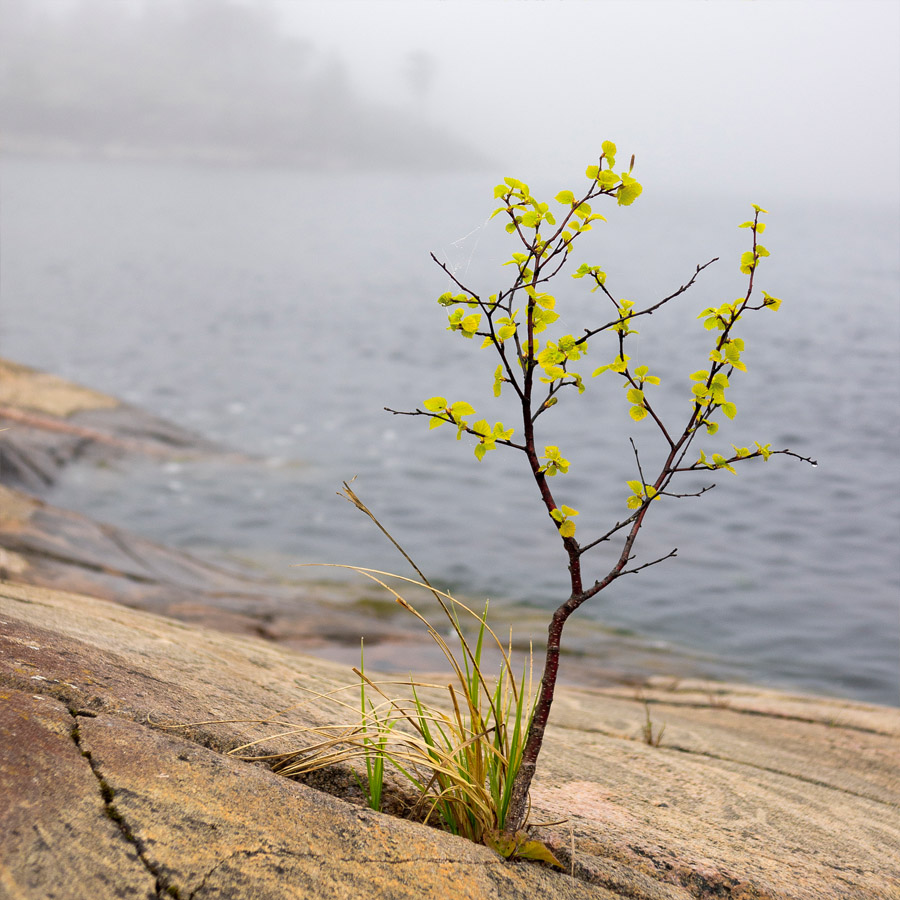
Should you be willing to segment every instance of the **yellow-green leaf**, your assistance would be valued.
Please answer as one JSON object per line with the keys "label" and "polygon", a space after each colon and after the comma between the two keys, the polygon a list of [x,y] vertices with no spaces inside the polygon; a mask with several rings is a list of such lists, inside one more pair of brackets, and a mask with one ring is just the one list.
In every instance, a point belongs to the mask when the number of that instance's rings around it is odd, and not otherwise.
{"label": "yellow-green leaf", "polygon": [[499,364],[496,369],[494,375],[493,393],[495,397],[499,397],[501,393],[501,387],[503,382],[507,380],[504,376],[502,364]]}
{"label": "yellow-green leaf", "polygon": [[605,170],[599,173],[598,180],[601,187],[605,189],[609,189],[619,182],[619,178],[610,170]]}
{"label": "yellow-green leaf", "polygon": [[460,323],[459,323],[465,335],[470,336],[477,332],[480,322],[481,314],[473,313],[463,318]]}
{"label": "yellow-green leaf", "polygon": [[622,185],[617,192],[616,196],[618,205],[623,206],[630,206],[634,201],[642,192],[642,185],[626,173],[622,173],[620,177]]}
{"label": "yellow-green leaf", "polygon": [[563,870],[564,867],[545,844],[536,840],[526,840],[519,844],[515,853],[516,857],[534,860],[544,862],[558,867]]}
{"label": "yellow-green leaf", "polygon": [[640,406],[632,406],[629,411],[631,418],[635,421],[640,421],[648,415],[647,411],[644,407]]}
{"label": "yellow-green leaf", "polygon": [[451,412],[455,417],[474,414],[475,412],[474,408],[466,402],[462,401],[457,401],[452,404],[450,408]]}
{"label": "yellow-green leaf", "polygon": [[516,849],[517,843],[515,837],[496,832],[485,832],[483,838],[485,845],[504,858],[509,858]]}

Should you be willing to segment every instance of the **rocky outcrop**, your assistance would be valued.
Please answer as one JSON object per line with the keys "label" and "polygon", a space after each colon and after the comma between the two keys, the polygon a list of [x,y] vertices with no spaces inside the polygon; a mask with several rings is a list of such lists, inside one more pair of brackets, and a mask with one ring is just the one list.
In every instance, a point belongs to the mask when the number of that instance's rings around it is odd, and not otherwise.
{"label": "rocky outcrop", "polygon": [[[260,640],[201,628],[93,598],[22,585],[0,585],[0,796],[0,896],[19,897],[299,897],[630,898],[634,900],[900,898],[900,712],[890,709],[713,684],[660,682],[639,693],[623,688],[560,691],[534,791],[534,821],[564,820],[543,832],[569,871],[502,861],[488,850],[420,825],[372,812],[353,802],[354,783],[343,771],[312,785],[294,783],[227,752],[267,732],[261,721],[275,716],[298,725],[333,722],[341,713],[323,694],[350,679],[347,670]],[[640,740],[648,708],[656,733],[665,725],[660,747]],[[296,746],[297,737],[282,737],[268,745],[274,750]]]}
{"label": "rocky outcrop", "polygon": [[[337,585],[279,581],[232,568],[224,568],[71,511],[61,509],[23,492],[0,485],[0,579],[81,593],[225,631],[260,636],[299,650],[346,649],[346,660],[358,660],[360,635],[365,634],[373,661],[410,652],[420,642],[420,634],[367,613],[358,591],[354,593]],[[439,660],[439,654],[419,655],[419,663]]]}
{"label": "rocky outcrop", "polygon": [[334,586],[261,577],[259,573],[218,566],[129,532],[53,506],[35,497],[54,483],[66,467],[78,463],[108,464],[123,456],[172,460],[205,459],[249,465],[257,462],[105,394],[0,357],[0,579],[69,590],[233,632],[256,635],[302,650],[329,650],[346,659],[358,658],[360,634],[366,633],[373,661],[392,655],[398,646],[408,648],[418,641],[418,635],[365,609],[359,591],[351,593]]}
{"label": "rocky outcrop", "polygon": [[[378,814],[224,754],[256,730],[241,721],[199,724],[187,729],[166,729],[168,724],[266,717],[334,684],[339,672],[333,666],[298,657],[266,644],[205,631],[83,597],[24,587],[2,589],[0,679],[0,790],[7,801],[0,816],[0,893],[16,898],[181,897],[275,898],[324,897],[422,898],[444,894],[466,898],[602,898],[615,896],[532,866],[503,864],[491,851],[426,827]],[[335,713],[321,699],[296,713],[301,721],[321,721]]]}
{"label": "rocky outcrop", "polygon": [[676,678],[652,679],[641,687],[559,688],[532,795],[532,821],[546,840],[566,871],[502,860],[485,847],[364,808],[352,770],[335,767],[298,784],[231,752],[252,740],[273,754],[298,748],[303,738],[287,731],[342,721],[333,691],[353,680],[349,668],[297,652],[367,641],[367,670],[402,659],[404,667],[432,666],[437,661],[424,634],[400,628],[328,586],[277,583],[220,567],[47,504],[15,487],[48,485],[63,466],[81,458],[106,459],[119,453],[217,455],[221,449],[106,396],[0,360],[0,478],[9,486],[0,486],[0,900],[132,897],[401,900],[425,897],[594,900],[900,900],[900,710]]}
{"label": "rocky outcrop", "polygon": [[[366,635],[367,657],[372,666],[426,669],[443,662],[440,651],[429,641],[424,642],[397,605],[365,583],[363,588],[269,576],[233,561],[228,567],[216,565],[75,512],[55,507],[37,498],[74,464],[113,466],[148,459],[205,461],[240,466],[257,464],[261,461],[229,451],[115,398],[49,374],[0,358],[0,579],[78,592],[219,629],[260,636],[296,649],[353,664],[359,659],[359,636]],[[594,628],[571,636],[564,651],[571,663],[561,677],[576,668],[579,683],[603,685],[630,680],[636,683],[657,672],[691,674],[703,670],[700,660],[660,651],[615,632]],[[544,639],[547,624],[538,610],[493,608],[493,624],[505,633],[514,624],[516,645],[525,650]],[[122,476],[121,491],[129,489],[127,474]],[[260,478],[266,478],[266,467],[258,468]],[[470,601],[479,607],[484,598]]]}
{"label": "rocky outcrop", "polygon": [[165,458],[182,459],[215,454],[237,456],[197,435],[104,394],[0,357],[0,426],[4,431],[0,449],[0,482],[33,491],[43,490],[55,481],[59,469],[81,458],[108,458],[130,452]]}

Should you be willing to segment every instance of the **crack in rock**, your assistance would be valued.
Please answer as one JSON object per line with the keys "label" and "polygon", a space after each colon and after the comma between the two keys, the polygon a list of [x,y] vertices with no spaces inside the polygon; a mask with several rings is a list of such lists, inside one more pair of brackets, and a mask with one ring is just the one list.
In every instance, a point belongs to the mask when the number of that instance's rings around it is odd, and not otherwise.
{"label": "crack in rock", "polygon": [[70,737],[81,755],[87,762],[98,783],[105,814],[117,827],[126,841],[132,845],[138,858],[153,878],[157,900],[178,900],[182,896],[177,886],[164,876],[148,857],[145,846],[136,836],[128,823],[113,802],[116,793],[104,776],[91,753],[82,746],[78,720],[79,716],[96,717],[94,712],[70,708],[69,712],[73,719],[73,726],[70,732]]}
{"label": "crack in rock", "polygon": [[[693,748],[675,743],[667,742],[658,746],[658,749],[668,750],[687,755],[731,764],[777,775],[821,788],[856,797],[891,808],[894,804],[874,796],[784,769],[767,766],[747,760],[717,754],[710,751]],[[585,733],[596,734],[613,739],[641,743],[646,743],[644,738],[603,729],[596,726],[581,728],[570,727],[564,723],[556,728]],[[881,734],[873,729],[870,733]],[[866,731],[866,729],[855,729],[859,731]],[[812,720],[796,720],[805,722]]]}
{"label": "crack in rock", "polygon": [[[319,859],[318,855],[312,852],[302,853],[281,847],[279,848],[267,848],[235,850],[220,860],[203,874],[200,884],[188,895],[187,900],[195,900],[205,888],[208,881],[214,874],[233,860],[240,858],[247,860],[259,857],[272,857],[280,860],[299,859]],[[443,856],[422,856],[397,859],[353,857],[338,857],[333,861],[378,865],[413,865],[427,863],[462,865],[472,867],[488,867],[502,863],[499,857],[495,860],[486,860],[480,861],[468,860],[464,863],[451,857]]]}
{"label": "crack in rock", "polygon": [[894,804],[876,797],[847,788],[784,769],[773,767],[716,754],[709,751],[694,749],[675,744],[666,744],[666,749],[681,753],[746,767],[792,779],[808,784],[862,799],[888,807],[893,808]]}

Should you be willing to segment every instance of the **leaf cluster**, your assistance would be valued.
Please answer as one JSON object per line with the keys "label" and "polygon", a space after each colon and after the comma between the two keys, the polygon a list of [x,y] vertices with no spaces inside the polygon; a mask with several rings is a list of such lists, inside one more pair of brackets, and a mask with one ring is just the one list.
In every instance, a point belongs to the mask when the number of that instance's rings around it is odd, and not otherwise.
{"label": "leaf cluster", "polygon": [[[502,202],[491,215],[506,217],[506,231],[517,238],[519,246],[504,264],[515,271],[510,285],[485,299],[446,270],[458,290],[443,293],[437,303],[449,308],[447,329],[468,338],[481,337],[481,349],[492,349],[500,359],[493,371],[492,391],[496,398],[511,388],[523,409],[522,438],[514,440],[515,429],[477,416],[470,403],[432,396],[414,414],[429,416],[431,429],[446,423],[456,425],[458,440],[466,433],[475,437],[474,454],[479,460],[500,444],[528,453],[536,479],[568,473],[569,463],[556,444],[546,444],[543,458],[535,451],[535,420],[557,404],[564,389],[573,387],[578,395],[587,389],[579,368],[589,351],[589,340],[605,332],[612,338],[615,350],[612,360],[593,368],[591,378],[610,372],[620,378],[631,419],[637,424],[649,419],[663,433],[671,451],[657,478],[630,483],[626,506],[640,514],[649,502],[663,495],[675,473],[693,468],[723,468],[732,472],[735,460],[767,455],[758,450],[741,457],[703,454],[692,464],[684,457],[701,427],[711,436],[719,430],[718,413],[731,420],[737,416],[737,405],[726,395],[733,372],[746,372],[744,339],[734,334],[735,327],[749,309],[778,309],[782,301],[762,291],[762,302],[752,305],[753,281],[760,260],[770,254],[757,240],[766,225],[758,220],[765,210],[754,204],[754,218],[741,224],[752,233],[752,248],[741,255],[739,270],[750,277],[747,292],[735,301],[705,308],[698,317],[716,336],[708,358],[709,366],[689,375],[691,414],[678,428],[665,424],[655,408],[647,388],[660,385],[662,379],[645,364],[635,365],[626,350],[626,342],[637,333],[636,320],[653,312],[689,289],[705,266],[698,266],[692,278],[669,296],[649,305],[614,296],[607,287],[607,272],[599,265],[583,262],[571,273],[574,280],[588,279],[591,293],[601,292],[610,312],[608,322],[585,328],[580,334],[566,333],[544,338],[543,334],[559,320],[558,299],[546,286],[565,267],[575,241],[598,221],[606,220],[591,207],[594,200],[613,197],[620,206],[632,205],[643,189],[632,175],[634,157],[627,171],[615,171],[617,148],[612,142],[604,142],[598,164],[587,167],[588,188],[578,196],[573,190],[561,190],[554,199],[560,210],[534,197],[526,183],[510,176],[494,188],[494,197]],[[575,538],[574,514],[564,514],[549,489],[542,485],[542,497],[562,539]]]}
{"label": "leaf cluster", "polygon": [[[513,669],[510,647],[503,644],[487,623],[487,605],[480,615],[458,600],[426,583],[385,572],[353,566],[340,566],[362,574],[389,592],[398,604],[418,619],[449,662],[453,680],[445,685],[409,679],[404,681],[375,681],[366,674],[363,660],[356,672],[360,699],[359,716],[355,724],[318,727],[303,726],[279,732],[279,737],[299,735],[313,741],[297,751],[268,755],[247,755],[267,739],[242,746],[233,752],[246,758],[265,759],[279,773],[291,778],[356,759],[365,762],[366,780],[360,780],[369,806],[380,810],[386,770],[402,777],[419,795],[411,816],[436,824],[450,832],[522,857],[547,859],[548,849],[521,838],[509,849],[502,841],[513,781],[518,769],[533,706],[531,662],[527,660],[520,676]],[[398,583],[429,590],[437,599],[457,649],[392,585]],[[485,652],[489,646],[500,661],[499,673],[490,678],[485,670]],[[475,621],[474,638],[463,627],[459,615]],[[424,697],[444,694],[444,703],[440,705]],[[350,705],[335,698],[337,704],[350,710]]]}

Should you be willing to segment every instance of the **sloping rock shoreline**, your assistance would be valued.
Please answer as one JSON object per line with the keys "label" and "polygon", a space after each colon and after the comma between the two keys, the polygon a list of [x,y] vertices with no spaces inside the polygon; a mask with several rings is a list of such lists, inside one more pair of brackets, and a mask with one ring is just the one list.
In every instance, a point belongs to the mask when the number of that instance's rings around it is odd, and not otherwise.
{"label": "sloping rock shoreline", "polygon": [[[216,632],[80,595],[6,583],[0,587],[0,789],[11,801],[0,818],[3,881],[9,897],[163,896],[173,887],[181,897],[422,897],[444,892],[463,897],[627,897],[648,900],[703,898],[900,898],[900,780],[898,776],[899,714],[890,709],[713,684],[656,685],[637,696],[621,689],[561,690],[534,792],[535,821],[565,820],[542,834],[569,868],[569,875],[525,863],[505,864],[489,851],[429,828],[364,810],[353,798],[353,780],[338,771],[314,787],[288,781],[260,766],[228,756],[228,751],[270,732],[258,722],[279,714],[300,726],[330,723],[342,714],[322,695],[347,682],[347,670],[253,638]],[[645,701],[666,731],[660,747],[639,740]],[[117,895],[108,887],[117,871],[129,872],[135,886]],[[265,746],[273,751],[296,747],[300,738],[280,737]],[[85,878],[59,880],[61,871],[86,872]]]}
{"label": "sloping rock shoreline", "polygon": [[195,434],[109,396],[0,357],[0,424],[6,427],[0,447],[0,481],[7,485],[33,491],[43,490],[54,482],[60,469],[82,458],[109,458],[128,453],[176,459],[218,454],[229,455],[227,450]]}
{"label": "sloping rock shoreline", "polygon": [[318,645],[330,642],[348,645],[358,659],[360,634],[364,633],[375,657],[382,642],[394,649],[419,642],[421,635],[363,614],[357,608],[348,617],[346,596],[334,585],[306,583],[280,583],[233,569],[226,569],[76,513],[52,506],[31,495],[0,485],[0,579],[76,592],[225,631],[259,636],[298,650],[314,651]]}
{"label": "sloping rock shoreline", "polygon": [[313,651],[345,646],[358,659],[360,633],[365,633],[373,661],[419,643],[420,634],[354,605],[352,618],[347,616],[348,596],[336,586],[309,582],[278,582],[234,565],[227,569],[71,511],[57,508],[38,498],[55,482],[66,467],[82,463],[110,462],[124,456],[173,460],[204,459],[250,464],[257,462],[109,396],[0,357],[0,579],[74,591],[231,632],[261,636],[300,650]]}
{"label": "sloping rock shoreline", "polygon": [[[575,883],[554,894],[557,876],[530,865],[508,866],[487,849],[422,826],[378,814],[225,755],[258,731],[244,721],[208,721],[265,718],[307,698],[297,687],[318,691],[337,685],[339,667],[296,656],[260,641],[218,634],[80,596],[12,585],[0,589],[0,618],[3,622],[0,686],[3,748],[0,776],[4,796],[15,798],[2,817],[3,878],[11,897],[179,896],[192,897],[423,897],[448,891],[459,897],[614,897]],[[321,699],[304,708],[302,720],[321,723],[335,713]],[[168,729],[164,725],[207,721],[189,729]]]}
{"label": "sloping rock shoreline", "polygon": [[[303,727],[333,722],[343,714],[325,695],[353,679],[346,667],[298,653],[323,621],[315,597],[227,572],[47,505],[20,490],[0,486],[0,798],[0,898],[371,898],[385,900],[419,897],[675,900],[900,900],[900,709],[686,679],[656,678],[639,687],[561,688],[533,789],[533,822],[562,822],[540,829],[567,871],[499,860],[491,851],[421,825],[365,809],[351,771],[339,768],[298,784],[229,752],[258,737],[271,752],[296,748],[301,738],[283,735],[272,717]],[[171,452],[167,423],[131,432],[125,446],[118,426],[141,412],[123,413],[114,400],[0,360],[0,419],[8,412],[2,443],[49,475],[84,452]],[[309,620],[295,628],[295,639],[273,642],[263,625],[304,609]],[[176,452],[221,452],[181,434]],[[641,739],[648,722],[662,738],[657,747]],[[0,477],[14,474],[6,451]]]}
{"label": "sloping rock shoreline", "polygon": [[[359,660],[359,637],[364,634],[370,665],[390,669],[402,658],[404,668],[427,669],[444,663],[440,652],[416,630],[393,602],[367,584],[361,588],[267,575],[232,560],[223,566],[153,542],[131,532],[40,500],[70,465],[114,465],[125,470],[129,460],[207,461],[212,465],[259,466],[259,478],[265,478],[267,470],[259,461],[222,447],[112,397],[0,357],[0,578],[82,593],[231,632],[261,636],[297,650],[323,655],[353,665]],[[660,652],[639,642],[593,627],[583,637],[574,634],[565,651],[571,662],[562,676],[577,670],[577,681],[600,685],[629,681],[636,684],[652,673],[695,674],[700,667],[696,659]],[[505,631],[514,620],[517,645],[527,652],[530,640],[541,641],[546,628],[543,618],[520,608],[500,619],[496,607],[493,621]],[[127,475],[122,476],[122,491],[128,491]]]}

